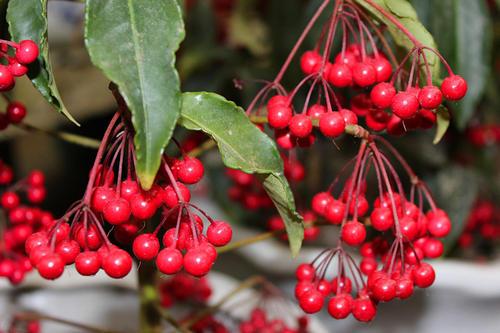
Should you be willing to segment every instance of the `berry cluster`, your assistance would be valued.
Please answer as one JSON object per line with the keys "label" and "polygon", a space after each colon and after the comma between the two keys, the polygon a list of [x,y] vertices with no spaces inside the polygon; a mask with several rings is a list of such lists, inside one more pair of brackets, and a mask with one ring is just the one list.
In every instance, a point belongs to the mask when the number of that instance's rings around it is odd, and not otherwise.
{"label": "berry cluster", "polygon": [[[0,64],[0,91],[7,91],[12,89],[15,84],[15,77],[19,77],[25,75],[28,71],[28,66],[36,60],[39,54],[39,50],[37,44],[31,40],[23,40],[18,43],[12,42],[13,41],[0,40],[0,57],[7,60],[8,65]],[[11,47],[15,52],[14,56],[9,56],[9,47]]]}
{"label": "berry cluster", "polygon": [[489,124],[485,125],[481,124],[480,125],[476,125],[469,128],[468,129],[466,134],[469,141],[474,145],[478,147],[482,147],[496,145],[500,144],[500,125],[496,124]]}
{"label": "berry cluster", "polygon": [[[163,157],[159,172],[152,187],[148,192],[140,188],[135,172],[135,152],[133,142],[133,134],[117,113],[109,125],[98,152],[83,199],[77,202],[47,230],[33,234],[26,243],[26,250],[30,255],[31,261],[43,278],[55,279],[62,275],[65,265],[75,264],[76,270],[83,276],[95,275],[102,268],[111,278],[121,278],[128,274],[132,267],[132,257],[124,250],[111,243],[107,236],[106,229],[112,228],[116,241],[123,244],[132,244],[133,252],[139,260],[149,261],[155,259],[158,269],[165,274],[173,274],[178,272],[184,267],[187,273],[197,276],[205,275],[210,269],[216,258],[215,246],[227,245],[232,236],[232,229],[228,223],[221,221],[215,221],[202,210],[190,202],[191,193],[187,186],[199,182],[204,175],[204,166],[198,159],[185,155],[178,159]],[[147,221],[155,216],[161,211],[161,221],[153,232],[139,234],[141,229],[147,228]],[[204,220],[210,223],[204,236]],[[164,248],[160,251],[160,231]]]}
{"label": "berry cluster", "polygon": [[[403,299],[412,296],[414,287],[427,288],[433,283],[435,275],[432,266],[421,261],[425,258],[438,258],[443,252],[443,245],[439,239],[449,234],[451,227],[450,219],[445,212],[437,208],[426,185],[419,180],[403,159],[387,141],[378,137],[371,137],[369,141],[363,141],[356,158],[352,160],[330,186],[328,191],[316,194],[312,200],[312,209],[329,223],[341,226],[339,243],[335,248],[324,250],[312,263],[300,265],[297,270],[296,296],[302,309],[307,313],[314,313],[321,310],[327,297],[331,297],[328,301],[328,310],[331,316],[340,320],[351,314],[360,321],[371,321],[376,313],[377,302],[387,302],[396,298]],[[410,196],[407,198],[402,182],[390,160],[389,156],[378,148],[375,141],[382,143],[385,149],[392,153],[406,171],[411,184]],[[344,244],[353,247],[360,247],[360,253],[363,258],[359,264],[344,250]],[[378,184],[375,193],[369,191],[367,177],[373,169]],[[347,171],[353,163],[354,167],[343,186],[338,184],[341,175]],[[326,276],[329,267],[336,267],[336,274],[332,280],[327,280]],[[381,233],[368,240],[367,224],[374,234]],[[424,214],[424,203],[431,209]],[[331,192],[338,190],[339,196],[334,196]],[[375,199],[370,203],[372,195]],[[353,292],[357,298],[351,297]]]}
{"label": "berry cluster", "polygon": [[[349,1],[336,1],[333,10],[324,24],[314,49],[304,52],[300,58],[300,68],[305,76],[289,93],[280,83],[296,55],[297,51],[321,15],[325,13],[329,1],[325,1],[318,9],[301,36],[274,81],[267,84],[256,96],[248,108],[247,113],[258,115],[261,108],[257,105],[265,100],[267,108],[267,120],[270,127],[275,130],[276,141],[283,149],[290,149],[296,146],[309,147],[316,139],[312,128],[317,125],[321,133],[328,138],[336,138],[343,134],[348,126],[356,125],[359,117],[366,117],[366,126],[375,131],[386,130],[389,134],[401,135],[410,130],[419,128],[423,129],[432,127],[436,121],[436,109],[442,104],[443,100],[456,101],[464,97],[467,90],[467,82],[461,77],[455,74],[446,61],[437,51],[423,45],[407,32],[403,26],[398,26],[415,45],[402,60],[398,61],[380,27],[376,26],[361,8]],[[433,84],[432,67],[429,60],[430,56],[435,57],[443,63],[448,74],[439,88]],[[347,88],[363,92],[351,100],[351,110],[345,106]],[[340,51],[334,52],[333,43],[338,34],[342,42]],[[304,96],[305,102],[299,102]],[[273,89],[277,94],[271,93]]]}
{"label": "berry cluster", "polygon": [[257,333],[264,332],[287,333],[307,333],[308,318],[304,316],[297,318],[297,328],[295,329],[288,326],[287,325],[284,320],[277,318],[272,319],[268,317],[267,311],[259,307],[255,307],[251,312],[250,317],[246,320],[241,322],[239,328],[239,333]]}
{"label": "berry cluster", "polygon": [[159,286],[160,300],[160,304],[167,309],[180,302],[185,302],[187,301],[197,303],[205,304],[212,294],[212,289],[207,278],[206,277],[198,278],[194,278],[193,276],[183,273],[179,273],[172,276],[165,280],[162,280]]}
{"label": "berry cluster", "polygon": [[0,113],[0,130],[4,130],[11,124],[17,124],[21,122],[27,114],[25,106],[21,103],[16,101],[12,101],[14,102],[9,102],[5,113]]}
{"label": "berry cluster", "polygon": [[[0,196],[0,202],[2,218],[0,222],[0,277],[7,277],[12,284],[18,284],[22,282],[26,273],[32,270],[32,266],[25,250],[25,242],[31,235],[52,225],[53,219],[51,214],[37,207],[45,198],[46,194],[45,185],[45,176],[41,171],[35,170],[30,173],[27,177],[13,184],[14,176],[12,170],[8,165],[0,160],[0,186],[4,187],[4,191]],[[22,203],[21,193],[25,194],[27,204]]]}
{"label": "berry cluster", "polygon": [[496,206],[492,201],[482,199],[478,199],[475,203],[466,221],[466,224],[463,232],[458,240],[458,245],[464,249],[473,247],[475,245],[482,245],[494,242],[500,239],[500,208]]}
{"label": "berry cluster", "polygon": [[[301,213],[304,223],[304,241],[312,241],[317,239],[320,233],[320,229],[315,223],[317,220],[316,214],[311,211],[307,211]],[[283,219],[278,215],[273,215],[268,219],[267,224],[267,228],[271,231],[277,231],[285,229],[285,225]],[[283,234],[279,237],[284,240],[288,240],[287,234]]]}

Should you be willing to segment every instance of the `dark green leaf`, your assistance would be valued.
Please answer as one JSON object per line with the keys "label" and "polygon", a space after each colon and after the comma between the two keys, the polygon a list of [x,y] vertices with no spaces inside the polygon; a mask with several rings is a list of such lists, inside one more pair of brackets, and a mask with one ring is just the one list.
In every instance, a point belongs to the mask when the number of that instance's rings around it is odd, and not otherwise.
{"label": "dark green leaf", "polygon": [[39,47],[40,54],[37,60],[29,66],[28,76],[31,80],[33,84],[40,92],[45,99],[74,123],[78,124],[65,107],[62,101],[55,82],[49,55],[47,11],[47,0],[10,0],[8,4],[7,15],[7,19],[9,26],[9,30],[12,40],[18,42],[26,39],[30,39],[37,43]]}
{"label": "dark green leaf", "polygon": [[435,144],[439,143],[445,134],[449,126],[450,122],[450,116],[449,112],[447,108],[443,106],[441,106],[437,109],[436,132],[433,142]]}
{"label": "dark green leaf", "polygon": [[263,182],[264,187],[275,204],[286,225],[291,250],[293,255],[297,254],[301,246],[303,235],[302,219],[296,211],[293,195],[283,174],[283,164],[278,151],[273,141],[253,124],[249,120],[242,109],[238,107],[233,103],[216,94],[204,92],[200,93],[183,93],[180,124],[190,130],[200,130],[208,134],[216,141],[224,163],[228,167],[241,170],[247,173],[257,173]]}
{"label": "dark green leaf", "polygon": [[92,62],[103,71],[108,78],[116,83],[132,114],[132,122],[136,132],[134,140],[137,160],[137,173],[143,188],[147,189],[151,187],[158,169],[164,148],[170,139],[179,116],[181,104],[179,79],[175,66],[175,53],[184,37],[184,28],[181,10],[176,0],[127,1],[123,0],[86,0],[85,40]]}

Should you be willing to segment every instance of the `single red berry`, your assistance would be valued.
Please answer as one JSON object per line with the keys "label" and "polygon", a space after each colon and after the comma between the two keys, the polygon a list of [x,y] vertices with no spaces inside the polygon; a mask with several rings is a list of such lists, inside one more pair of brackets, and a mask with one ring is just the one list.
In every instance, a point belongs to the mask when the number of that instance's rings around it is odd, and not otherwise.
{"label": "single red berry", "polygon": [[347,65],[352,70],[354,66],[358,63],[359,57],[354,53],[356,52],[344,51],[346,52],[341,52],[335,57],[334,61],[335,63]]}
{"label": "single red berry", "polygon": [[311,314],[319,312],[322,308],[324,303],[324,297],[319,291],[315,290],[310,290],[308,291],[303,293],[299,298],[299,304],[302,310],[307,313]]}
{"label": "single red berry", "polygon": [[299,281],[296,285],[294,290],[296,299],[300,299],[300,297],[304,294],[309,291],[314,290],[314,284],[310,281]]}
{"label": "single red berry", "polygon": [[338,294],[347,293],[345,294],[350,294],[352,290],[352,283],[350,279],[346,276],[342,276],[342,277],[337,276],[331,281],[332,289],[333,293]]}
{"label": "single red berry", "polygon": [[285,105],[285,106],[289,105],[289,100],[287,96],[281,95],[276,95],[272,97],[271,97],[267,103],[267,107],[268,109],[278,105]]}
{"label": "single red berry", "polygon": [[415,95],[409,92],[398,92],[394,97],[392,101],[391,108],[394,114],[403,119],[408,119],[414,116],[417,112],[419,108],[419,101]]}
{"label": "single red berry", "polygon": [[13,76],[18,77],[25,75],[28,71],[28,67],[24,65],[19,63],[16,59],[12,58],[9,59],[8,69],[11,73]]}
{"label": "single red berry", "polygon": [[326,107],[320,104],[314,104],[308,108],[306,114],[311,118],[315,118],[319,119],[321,115],[327,112],[327,111]]}
{"label": "single red berry", "polygon": [[424,255],[428,258],[437,258],[441,256],[443,254],[444,250],[444,246],[443,244],[440,240],[432,238],[428,238],[425,242],[423,247]]}
{"label": "single red berry", "polygon": [[136,218],[140,220],[145,220],[149,219],[155,215],[157,208],[157,206],[155,202],[148,194],[139,192],[132,196],[129,201],[130,203],[131,214]]}
{"label": "single red berry", "polygon": [[373,84],[377,81],[377,74],[375,68],[371,64],[367,63],[360,62],[353,66],[352,73],[353,80],[355,84],[361,87],[365,87],[369,86]]}
{"label": "single red berry", "polygon": [[130,217],[131,213],[130,205],[128,201],[122,198],[115,198],[117,199],[110,200],[104,208],[103,213],[104,217],[110,224],[117,225],[128,221]]}
{"label": "single red berry", "polygon": [[134,254],[139,260],[144,261],[148,261],[154,259],[157,255],[159,251],[160,247],[160,243],[158,239],[155,235],[149,233],[145,233],[136,237],[133,243],[133,250]]}
{"label": "single red berry", "polygon": [[169,207],[174,207],[178,205],[180,200],[181,199],[185,202],[189,202],[191,198],[191,193],[187,187],[183,184],[179,182],[177,182],[177,186],[180,193],[181,198],[178,197],[178,196],[175,189],[174,189],[172,185],[168,185],[165,189],[164,198],[164,203]]}
{"label": "single red berry", "polygon": [[323,279],[318,282],[317,283],[316,290],[320,292],[323,296],[330,296],[328,295],[332,292],[332,288],[331,285],[326,279]]}
{"label": "single red berry", "polygon": [[287,127],[293,115],[292,107],[285,105],[277,105],[271,108],[268,108],[268,112],[267,117],[269,125],[270,126],[277,129],[282,129]]}
{"label": "single red berry", "polygon": [[418,224],[411,218],[407,216],[405,216],[399,219],[399,221],[400,229],[401,233],[406,240],[410,241],[414,239],[417,236],[418,232]]}
{"label": "single red berry", "polygon": [[5,91],[9,90],[13,88],[15,83],[14,77],[8,68],[9,67],[0,64],[0,91]]}
{"label": "single red berry", "polygon": [[328,312],[333,318],[338,319],[343,319],[347,317],[351,313],[353,304],[353,300],[351,295],[347,294],[342,294],[335,296],[330,299],[328,305]]}
{"label": "single red berry", "polygon": [[376,76],[376,82],[381,82],[389,80],[392,74],[392,67],[391,63],[384,57],[380,56],[370,60],[371,65],[375,68]]}
{"label": "single red berry", "polygon": [[334,63],[330,68],[328,80],[333,86],[341,88],[350,86],[353,82],[352,72],[350,68],[346,65],[341,63]]}
{"label": "single red berry", "polygon": [[403,276],[396,280],[396,296],[400,299],[405,299],[410,297],[413,293],[413,282],[410,278]]}
{"label": "single red berry", "polygon": [[202,249],[194,248],[187,251],[184,257],[183,263],[185,271],[193,276],[200,277],[206,275],[210,270],[213,264],[213,260],[211,260],[208,253]]}
{"label": "single red berry", "polygon": [[204,172],[204,167],[200,160],[196,158],[192,157],[185,157],[181,163],[180,163],[177,175],[178,175],[178,179],[182,182],[186,184],[194,184],[200,181],[203,176]]}
{"label": "single red berry", "polygon": [[446,214],[441,214],[433,217],[428,220],[427,224],[427,228],[430,234],[435,237],[441,238],[447,236],[451,230],[451,222],[449,218]]}
{"label": "single red berry", "polygon": [[43,172],[38,170],[35,170],[31,171],[27,178],[27,181],[29,185],[33,187],[37,187],[44,186],[45,182],[45,176]]}
{"label": "single red berry", "polygon": [[280,147],[286,150],[292,149],[296,146],[297,142],[296,138],[292,136],[289,130],[288,129],[284,129],[278,130],[279,129],[275,130],[275,137],[276,141],[279,146]]}
{"label": "single red berry", "polygon": [[362,273],[368,276],[369,275],[375,271],[378,267],[378,263],[376,259],[372,257],[366,257],[362,259],[360,263],[360,269]]}
{"label": "single red berry", "polygon": [[91,205],[94,210],[98,212],[102,212],[107,204],[113,199],[115,198],[115,192],[111,188],[102,186],[104,187],[96,187],[93,192]]}
{"label": "single red berry", "polygon": [[46,196],[46,191],[45,187],[41,186],[36,186],[38,187],[30,187],[28,188],[26,193],[28,201],[34,204],[39,204],[45,200]]}
{"label": "single red berry", "polygon": [[37,232],[32,234],[28,237],[28,238],[25,243],[25,250],[28,254],[35,248],[41,246],[47,246],[48,242],[48,238],[46,233],[44,232]]}
{"label": "single red berry", "polygon": [[115,278],[122,278],[130,272],[132,268],[132,259],[130,255],[126,251],[119,249],[114,249],[109,251],[109,252],[102,262],[102,267],[108,276]]}
{"label": "single red berry", "polygon": [[357,125],[358,123],[358,118],[356,114],[352,111],[348,109],[342,109],[338,112],[340,112],[340,114],[343,118],[346,125]]}
{"label": "single red berry", "polygon": [[227,223],[223,221],[213,221],[207,229],[207,238],[210,243],[215,246],[222,246],[227,245],[231,241],[232,235],[232,230],[231,226]]}
{"label": "single red berry", "polygon": [[373,87],[370,93],[370,98],[374,105],[382,109],[390,107],[393,99],[396,94],[396,89],[392,84],[385,82],[381,82]]}
{"label": "single red berry", "polygon": [[300,60],[300,65],[301,69],[304,74],[309,75],[314,73],[317,72],[322,62],[322,58],[320,54],[318,52],[314,51],[306,51],[302,56]]}
{"label": "single red berry", "polygon": [[343,227],[341,231],[341,236],[343,241],[347,244],[351,246],[357,246],[363,243],[366,237],[366,231],[365,226],[361,223],[357,221],[353,221],[346,223]]}
{"label": "single red berry", "polygon": [[358,298],[353,301],[353,305],[352,312],[353,316],[359,321],[364,322],[369,322],[375,318],[376,312],[376,305],[367,297],[361,297],[363,298]]}
{"label": "single red berry", "polygon": [[378,207],[380,208],[375,208],[372,212],[370,216],[371,226],[372,224],[373,228],[379,231],[385,231],[391,228],[394,224],[393,216],[391,210],[388,208],[382,207]]}
{"label": "single red berry", "polygon": [[135,181],[128,179],[122,182],[120,186],[120,196],[124,199],[130,201],[132,197],[136,194],[140,192],[140,188],[139,184]]}
{"label": "single red berry", "polygon": [[174,274],[180,271],[182,267],[183,263],[183,258],[182,254],[178,249],[172,248],[163,248],[158,254],[156,258],[156,265],[159,271],[165,274],[169,275]]}
{"label": "single red berry", "polygon": [[39,52],[37,44],[34,41],[30,40],[22,40],[16,50],[16,54],[15,55],[18,62],[25,65],[31,63],[37,59]]}
{"label": "single red berry", "polygon": [[417,114],[417,116],[419,119],[419,127],[423,129],[429,129],[433,127],[436,122],[437,118],[436,114],[432,110],[424,109],[420,109]]}
{"label": "single red berry", "polygon": [[6,259],[4,259],[0,261],[0,277],[8,277],[12,275],[16,269],[15,264],[12,260]]}
{"label": "single red berry", "polygon": [[314,212],[322,216],[325,212],[325,210],[328,205],[334,198],[327,192],[320,192],[313,196],[312,203],[312,208]]}
{"label": "single red berry", "polygon": [[396,281],[392,279],[388,278],[380,278],[375,282],[373,287],[371,290],[374,298],[380,301],[387,302],[395,298],[396,294]]}
{"label": "single red berry", "polygon": [[[349,214],[354,215],[355,211],[357,211],[358,216],[365,216],[367,213],[369,209],[369,204],[365,196],[364,195],[360,195],[355,199],[351,200],[349,208]],[[344,193],[348,194],[348,191],[344,192]]]}
{"label": "single red berry", "polygon": [[311,119],[306,115],[302,114],[298,114],[296,115],[295,115],[290,119],[289,128],[292,135],[299,138],[304,138],[308,136],[312,131],[312,124]]}
{"label": "single red berry", "polygon": [[26,109],[24,105],[22,103],[14,101],[8,104],[6,112],[7,119],[8,119],[10,123],[14,123],[15,124],[19,123],[23,120],[26,115]]}
{"label": "single red berry", "polygon": [[426,263],[420,263],[420,265],[413,270],[413,278],[414,284],[420,288],[426,288],[432,285],[435,279],[435,273],[433,268],[430,264]]}
{"label": "single red berry", "polygon": [[319,128],[322,134],[328,137],[334,138],[339,136],[344,133],[345,127],[345,122],[342,116],[339,112],[330,112],[323,114],[320,118],[319,124]]}
{"label": "single red berry", "polygon": [[80,253],[75,259],[75,267],[78,273],[84,276],[92,276],[96,274],[101,267],[101,258],[97,252],[90,251],[86,251]]}
{"label": "single red berry", "polygon": [[13,209],[19,206],[20,202],[20,198],[19,197],[15,192],[7,191],[2,194],[2,195],[0,199],[1,204],[4,209],[9,210]]}
{"label": "single red berry", "polygon": [[451,75],[443,80],[441,86],[441,90],[445,98],[452,101],[456,101],[463,98],[467,92],[468,87],[465,79],[458,75]]}
{"label": "single red berry", "polygon": [[344,203],[342,201],[333,199],[327,204],[326,208],[324,211],[324,216],[326,220],[332,224],[337,225],[341,224],[344,218],[346,208]]}
{"label": "single red berry", "polygon": [[295,272],[295,275],[298,281],[313,281],[316,275],[315,270],[313,266],[307,263],[301,263],[297,268]]}
{"label": "single red berry", "polygon": [[74,263],[75,259],[80,252],[80,247],[78,243],[74,240],[63,240],[58,244],[56,248],[56,252],[63,260],[66,265],[68,265]]}
{"label": "single red berry", "polygon": [[52,280],[56,279],[62,275],[64,271],[64,263],[62,258],[57,254],[49,254],[40,259],[36,266],[37,269],[40,275],[41,276],[46,279]]}
{"label": "single red berry", "polygon": [[418,99],[421,106],[422,107],[426,109],[434,109],[438,107],[442,102],[442,93],[438,87],[430,85],[431,86],[426,86],[421,89],[418,95]]}

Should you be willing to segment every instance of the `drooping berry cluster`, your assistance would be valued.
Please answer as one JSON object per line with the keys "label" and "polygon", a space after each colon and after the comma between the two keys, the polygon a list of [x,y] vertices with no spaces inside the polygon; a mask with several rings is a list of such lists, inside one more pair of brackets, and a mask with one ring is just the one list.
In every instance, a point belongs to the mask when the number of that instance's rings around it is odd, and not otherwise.
{"label": "drooping berry cluster", "polygon": [[[311,264],[303,264],[298,267],[296,274],[297,279],[296,296],[302,309],[307,313],[314,313],[320,311],[328,298],[328,310],[331,316],[340,320],[351,314],[360,321],[370,321],[375,317],[377,302],[387,302],[396,298],[403,299],[412,296],[414,287],[427,288],[433,283],[435,276],[432,266],[421,261],[425,258],[438,258],[443,252],[443,245],[439,239],[449,234],[451,227],[450,220],[445,212],[437,208],[426,185],[420,181],[395,149],[384,138],[372,137],[367,141],[363,141],[356,158],[352,160],[330,186],[328,191],[316,194],[312,201],[312,209],[329,223],[341,226],[339,243],[336,247],[323,251]],[[402,182],[387,154],[378,148],[375,141],[382,143],[383,147],[398,160],[407,174],[411,184],[410,197],[406,196]],[[360,253],[363,258],[359,264],[344,250],[344,244],[354,247],[360,247]],[[373,192],[367,187],[370,171],[374,174],[378,185]],[[343,186],[338,185],[340,177],[353,165],[352,172]],[[329,281],[326,276],[330,267],[336,267],[333,279]],[[377,235],[368,241],[367,225]],[[424,214],[424,205],[429,206],[430,210]],[[332,191],[338,191],[338,196],[333,196]]]}
{"label": "drooping berry cluster", "polygon": [[483,199],[477,199],[467,219],[464,230],[457,241],[460,248],[465,249],[475,248],[475,250],[480,252],[481,248],[486,249],[488,244],[492,244],[500,239],[500,208],[493,203],[492,201]]}
{"label": "drooping berry cluster", "polygon": [[[19,77],[25,75],[28,71],[28,66],[36,60],[39,54],[39,50],[37,44],[31,40],[23,40],[18,43],[12,42],[13,41],[0,40],[0,57],[7,60],[8,65],[0,64],[0,91],[7,91],[12,89],[15,84],[15,77]],[[9,51],[10,46],[14,51],[14,56],[10,56]]]}
{"label": "drooping berry cluster", "polygon": [[[45,177],[41,171],[35,170],[31,172],[27,177],[13,184],[14,176],[12,170],[8,165],[0,160],[0,186],[2,190],[0,198],[0,277],[8,278],[12,284],[18,284],[23,281],[25,274],[32,270],[32,266],[25,250],[25,242],[33,233],[51,226],[53,222],[53,218],[51,214],[37,207],[46,198]],[[23,205],[21,193],[23,193],[27,203]]]}
{"label": "drooping berry cluster", "polygon": [[[144,261],[156,259],[157,269],[166,274],[175,274],[183,268],[192,275],[201,276],[209,271],[216,258],[215,246],[224,246],[231,240],[232,230],[228,223],[214,220],[198,207],[190,203],[191,193],[187,186],[199,182],[204,174],[203,164],[196,158],[185,155],[178,159],[164,157],[152,188],[146,192],[140,187],[135,171],[135,152],[133,142],[133,134],[117,112],[109,125],[98,152],[83,199],[77,202],[47,230],[33,234],[26,243],[26,249],[33,264],[43,278],[54,279],[62,275],[65,265],[75,264],[76,270],[83,275],[94,275],[102,268],[110,277],[121,278],[128,274],[132,267],[132,257],[124,250],[111,243],[107,236],[106,229],[112,227],[116,241],[123,244],[132,244],[133,251],[137,258]],[[138,234],[158,212],[161,212],[161,221],[152,232]],[[204,220],[210,224],[204,237]],[[165,247],[160,251],[160,237]]]}
{"label": "drooping berry cluster", "polygon": [[[361,7],[350,1],[335,1],[332,12],[326,13],[330,1],[326,0],[319,6],[274,81],[270,82],[257,94],[247,110],[248,114],[260,115],[260,103],[266,102],[268,124],[274,130],[277,143],[284,149],[290,149],[296,146],[309,147],[315,140],[313,127],[318,126],[321,133],[328,138],[336,138],[343,134],[347,125],[356,125],[359,117],[366,117],[366,126],[375,131],[387,130],[388,134],[401,135],[412,129],[424,129],[432,127],[436,121],[436,109],[441,105],[443,100],[456,101],[464,97],[467,90],[467,83],[462,77],[454,73],[444,58],[435,50],[423,45],[395,19],[391,20],[414,45],[407,55],[399,61],[380,27],[374,24]],[[327,14],[328,18],[324,23],[314,49],[304,52],[300,58],[300,68],[305,76],[289,93],[281,84],[282,78],[292,64],[298,50],[322,14]],[[428,59],[432,56],[434,62],[442,61],[449,75],[443,80],[441,87],[434,86],[433,81],[439,79],[432,76],[434,64]],[[359,95],[351,99],[351,110],[345,106],[347,89],[351,89]],[[334,39],[339,36],[341,41],[340,51],[334,52]],[[383,16],[391,15],[370,2],[375,9],[380,10]],[[277,93],[268,99],[272,89]],[[298,102],[304,98],[304,102]]]}
{"label": "drooping berry cluster", "polygon": [[167,309],[180,302],[191,302],[205,304],[212,294],[212,288],[207,278],[206,277],[196,278],[190,275],[183,273],[179,273],[159,282],[159,286],[160,300],[160,304]]}
{"label": "drooping berry cluster", "polygon": [[21,122],[27,114],[25,106],[21,103],[16,101],[12,101],[14,102],[9,102],[5,113],[0,113],[0,130],[4,130],[11,124],[17,124]]}

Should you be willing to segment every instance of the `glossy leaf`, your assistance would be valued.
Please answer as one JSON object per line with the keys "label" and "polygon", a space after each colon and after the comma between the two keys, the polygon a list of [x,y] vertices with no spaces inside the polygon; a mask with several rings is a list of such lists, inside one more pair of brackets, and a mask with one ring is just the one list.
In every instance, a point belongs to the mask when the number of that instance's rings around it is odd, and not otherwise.
{"label": "glossy leaf", "polygon": [[273,141],[250,121],[242,109],[235,104],[214,93],[200,93],[184,93],[182,100],[182,110],[179,124],[191,130],[200,130],[206,133],[216,141],[224,163],[227,167],[241,170],[247,173],[256,173],[262,181],[265,189],[273,201],[285,223],[293,256],[297,254],[301,246],[303,235],[302,219],[296,211],[293,195],[286,179],[283,174],[283,164],[278,151]]}
{"label": "glossy leaf", "polygon": [[46,100],[73,122],[77,124],[76,120],[72,117],[64,105],[57,88],[50,60],[48,40],[47,0],[11,0],[8,2],[7,17],[7,21],[9,25],[9,30],[12,40],[18,42],[22,40],[29,39],[33,40],[39,47],[39,56],[37,60],[29,66],[28,76],[34,85]]}
{"label": "glossy leaf", "polygon": [[132,115],[132,123],[136,132],[134,139],[137,160],[136,169],[142,187],[147,189],[151,187],[158,169],[164,148],[170,139],[179,116],[181,103],[179,78],[175,66],[175,53],[184,37],[184,28],[181,10],[176,0],[127,1],[122,0],[86,0],[85,40],[92,62],[103,71],[106,76],[117,85]]}
{"label": "glossy leaf", "polygon": [[450,124],[450,114],[447,108],[443,106],[441,106],[437,109],[436,116],[437,114],[436,125],[436,133],[432,143],[436,144],[439,143],[445,134]]}

